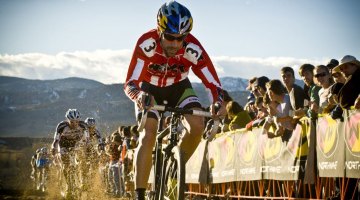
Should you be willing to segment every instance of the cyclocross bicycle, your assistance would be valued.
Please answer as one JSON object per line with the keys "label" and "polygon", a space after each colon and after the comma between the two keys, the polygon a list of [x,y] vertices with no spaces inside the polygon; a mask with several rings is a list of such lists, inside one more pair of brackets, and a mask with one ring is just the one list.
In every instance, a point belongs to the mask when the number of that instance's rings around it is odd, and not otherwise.
{"label": "cyclocross bicycle", "polygon": [[[166,106],[154,105],[151,109],[160,111],[162,117],[164,112],[168,112],[171,113],[171,121],[170,126],[161,131],[162,124],[162,120],[159,120],[158,130],[153,157],[153,174],[151,184],[151,188],[148,194],[149,199],[156,200],[170,199],[181,200],[185,199],[185,162],[183,158],[183,154],[178,145],[180,138],[178,128],[181,122],[181,116],[187,114],[205,117],[210,117],[212,113],[198,110],[191,110],[179,108],[173,108]],[[147,113],[144,109],[141,121],[140,121],[138,130],[141,131],[145,125]],[[163,142],[166,136],[169,136],[165,145]]]}

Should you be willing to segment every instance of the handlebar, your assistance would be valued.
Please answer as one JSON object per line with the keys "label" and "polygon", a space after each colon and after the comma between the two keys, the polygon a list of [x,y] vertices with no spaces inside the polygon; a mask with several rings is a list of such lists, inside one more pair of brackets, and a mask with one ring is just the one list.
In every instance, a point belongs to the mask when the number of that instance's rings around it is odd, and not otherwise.
{"label": "handlebar", "polygon": [[187,114],[204,117],[212,117],[211,113],[209,112],[198,110],[194,110],[179,108],[175,108],[163,105],[155,105],[150,108],[146,109],[144,109],[142,113],[142,117],[139,123],[138,127],[138,131],[140,132],[144,129],[147,117],[147,114],[149,110],[155,110],[159,111],[175,113],[180,114],[182,115]]}

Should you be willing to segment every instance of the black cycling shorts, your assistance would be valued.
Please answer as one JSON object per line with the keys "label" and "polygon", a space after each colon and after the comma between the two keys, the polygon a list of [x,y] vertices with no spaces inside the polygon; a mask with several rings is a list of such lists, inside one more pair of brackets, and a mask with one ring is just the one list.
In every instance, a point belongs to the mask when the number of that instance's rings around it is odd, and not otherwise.
{"label": "black cycling shorts", "polygon": [[[142,83],[141,88],[144,92],[146,92],[150,94],[154,97],[156,105],[165,105],[165,101],[167,106],[172,107],[178,107],[187,109],[196,108],[201,108],[201,105],[199,99],[195,93],[189,80],[190,79],[186,79],[170,86],[165,87],[161,87],[155,86],[149,83],[145,82]],[[152,118],[157,119],[159,118],[159,114],[156,110],[152,110],[148,112],[148,117]],[[138,120],[141,119],[141,112],[142,111],[138,110]]]}

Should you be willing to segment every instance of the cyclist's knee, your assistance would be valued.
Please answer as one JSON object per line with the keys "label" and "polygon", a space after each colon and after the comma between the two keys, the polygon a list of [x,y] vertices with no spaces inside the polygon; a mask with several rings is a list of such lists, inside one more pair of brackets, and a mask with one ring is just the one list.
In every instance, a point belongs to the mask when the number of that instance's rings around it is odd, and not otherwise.
{"label": "cyclist's knee", "polygon": [[150,146],[152,147],[155,143],[156,135],[156,131],[152,130],[145,130],[145,132],[141,134],[141,136],[139,140],[139,145],[144,146]]}
{"label": "cyclist's knee", "polygon": [[141,145],[151,145],[153,146],[155,142],[157,129],[157,120],[152,118],[149,118],[146,123],[144,132],[141,132],[139,141]]}

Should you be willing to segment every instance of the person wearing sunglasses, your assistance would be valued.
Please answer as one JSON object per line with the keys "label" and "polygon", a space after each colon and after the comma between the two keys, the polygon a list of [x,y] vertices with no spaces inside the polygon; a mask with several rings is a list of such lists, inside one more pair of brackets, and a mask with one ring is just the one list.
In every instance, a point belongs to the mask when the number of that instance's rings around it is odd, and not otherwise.
{"label": "person wearing sunglasses", "polygon": [[310,106],[312,110],[316,112],[317,113],[322,113],[324,108],[328,106],[329,104],[328,98],[330,94],[330,87],[333,83],[333,79],[331,77],[328,67],[327,67],[324,65],[319,65],[314,68],[314,72],[315,82],[317,85],[321,87],[321,89],[319,91],[319,104],[314,103]]}
{"label": "person wearing sunglasses", "polygon": [[[210,109],[214,117],[224,112],[222,87],[214,66],[209,56],[198,40],[190,33],[193,26],[193,19],[189,10],[181,4],[175,1],[171,1],[162,5],[159,10],[157,16],[157,28],[149,31],[144,34],[138,39],[129,67],[124,88],[125,93],[135,104],[138,115],[145,107],[150,107],[155,104],[161,105],[165,100],[168,106],[200,110],[202,107],[199,100],[194,91],[188,78],[190,68],[194,73],[204,84],[209,94],[211,104]],[[144,131],[140,133],[139,144],[137,149],[134,163],[135,165],[135,185],[136,199],[144,199],[145,190],[151,167],[152,150],[155,143],[155,133],[157,129],[157,122],[159,119],[159,113],[154,110],[150,110],[147,115],[146,125]],[[189,159],[195,150],[201,139],[204,128],[203,118],[195,116],[185,115],[188,133],[182,139],[180,143],[180,147],[185,154],[185,160]],[[151,95],[150,106],[145,104],[144,97]],[[215,113],[214,108],[215,104],[221,105],[220,111]]]}

